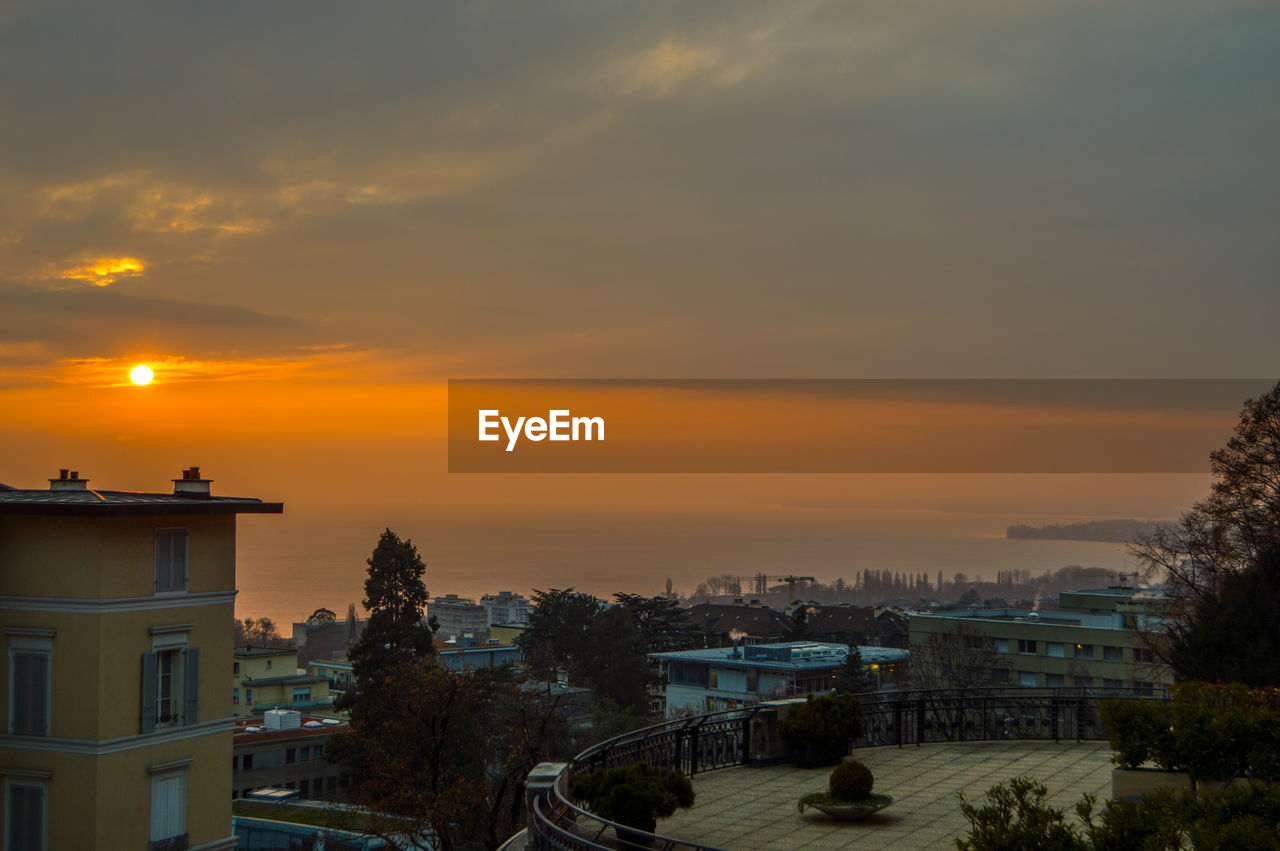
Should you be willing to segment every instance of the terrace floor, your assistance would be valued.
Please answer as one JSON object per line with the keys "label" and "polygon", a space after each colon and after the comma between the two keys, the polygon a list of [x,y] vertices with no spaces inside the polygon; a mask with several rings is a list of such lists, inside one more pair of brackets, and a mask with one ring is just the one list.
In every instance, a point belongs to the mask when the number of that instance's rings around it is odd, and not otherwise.
{"label": "terrace floor", "polygon": [[726,849],[816,849],[861,848],[925,849],[954,847],[953,839],[966,833],[969,825],[961,814],[956,793],[963,791],[970,802],[978,803],[987,789],[999,782],[1026,773],[1047,785],[1050,803],[1066,810],[1072,819],[1074,804],[1087,792],[1104,801],[1110,795],[1110,750],[1105,742],[1005,741],[933,744],[919,746],[863,748],[855,753],[875,774],[875,792],[892,796],[894,804],[861,822],[838,822],[815,810],[797,811],[796,800],[806,793],[825,790],[830,768],[800,769],[792,765],[717,770],[693,777],[696,805],[658,823],[657,831],[663,835]]}

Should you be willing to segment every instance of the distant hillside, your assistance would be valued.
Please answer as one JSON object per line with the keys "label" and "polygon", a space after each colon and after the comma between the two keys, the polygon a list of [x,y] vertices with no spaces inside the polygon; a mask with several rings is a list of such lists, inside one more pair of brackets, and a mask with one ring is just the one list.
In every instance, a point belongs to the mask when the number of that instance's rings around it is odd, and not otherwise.
{"label": "distant hillside", "polygon": [[1008,526],[1006,532],[1006,537],[1010,539],[1034,539],[1087,541],[1117,543],[1132,543],[1138,536],[1153,532],[1163,521],[1146,521],[1125,519],[1099,520],[1062,525],[1054,524],[1041,527],[1019,524]]}

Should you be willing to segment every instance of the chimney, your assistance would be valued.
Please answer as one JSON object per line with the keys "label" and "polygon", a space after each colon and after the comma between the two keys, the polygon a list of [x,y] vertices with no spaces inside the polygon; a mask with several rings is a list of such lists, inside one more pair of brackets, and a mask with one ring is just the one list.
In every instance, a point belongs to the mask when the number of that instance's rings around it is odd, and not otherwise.
{"label": "chimney", "polygon": [[87,479],[83,479],[79,478],[78,471],[71,471],[66,468],[59,469],[59,477],[55,479],[49,479],[50,485],[50,491],[87,491]]}
{"label": "chimney", "polygon": [[183,469],[181,479],[173,479],[175,495],[200,496],[208,497],[211,493],[210,484],[212,480],[201,477],[199,466],[193,466],[188,469]]}

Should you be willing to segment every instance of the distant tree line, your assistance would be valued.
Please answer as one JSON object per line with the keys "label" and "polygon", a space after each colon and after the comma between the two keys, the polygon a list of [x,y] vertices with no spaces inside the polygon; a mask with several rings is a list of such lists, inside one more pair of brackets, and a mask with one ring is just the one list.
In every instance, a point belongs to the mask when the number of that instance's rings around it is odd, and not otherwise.
{"label": "distant tree line", "polygon": [[1068,524],[1053,524],[1037,527],[1025,524],[1010,525],[1006,531],[1006,538],[1013,539],[1066,540],[1130,544],[1154,532],[1160,526],[1160,522],[1128,519],[1107,519]]}
{"label": "distant tree line", "polygon": [[965,572],[956,572],[947,580],[940,570],[932,577],[926,572],[912,573],[866,569],[854,575],[852,582],[842,577],[830,582],[794,582],[794,589],[787,585],[773,586],[762,596],[756,593],[742,594],[741,577],[726,575],[713,576],[698,585],[692,598],[694,602],[725,602],[740,597],[760,600],[766,606],[782,609],[795,599],[829,604],[848,603],[859,605],[875,605],[894,602],[913,604],[921,602],[974,602],[991,599],[1020,600],[1055,597],[1060,591],[1111,585],[1117,580],[1115,572],[1102,568],[1071,565],[1034,575],[1026,569],[997,570],[994,580],[971,579]]}

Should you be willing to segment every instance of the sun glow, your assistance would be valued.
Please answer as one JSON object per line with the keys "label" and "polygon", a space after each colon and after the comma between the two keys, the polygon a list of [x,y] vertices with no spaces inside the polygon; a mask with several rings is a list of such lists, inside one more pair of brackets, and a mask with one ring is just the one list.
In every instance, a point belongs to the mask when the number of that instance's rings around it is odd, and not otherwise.
{"label": "sun glow", "polygon": [[137,365],[130,372],[130,378],[135,384],[140,386],[149,384],[152,380],[154,376],[153,370],[148,365]]}

